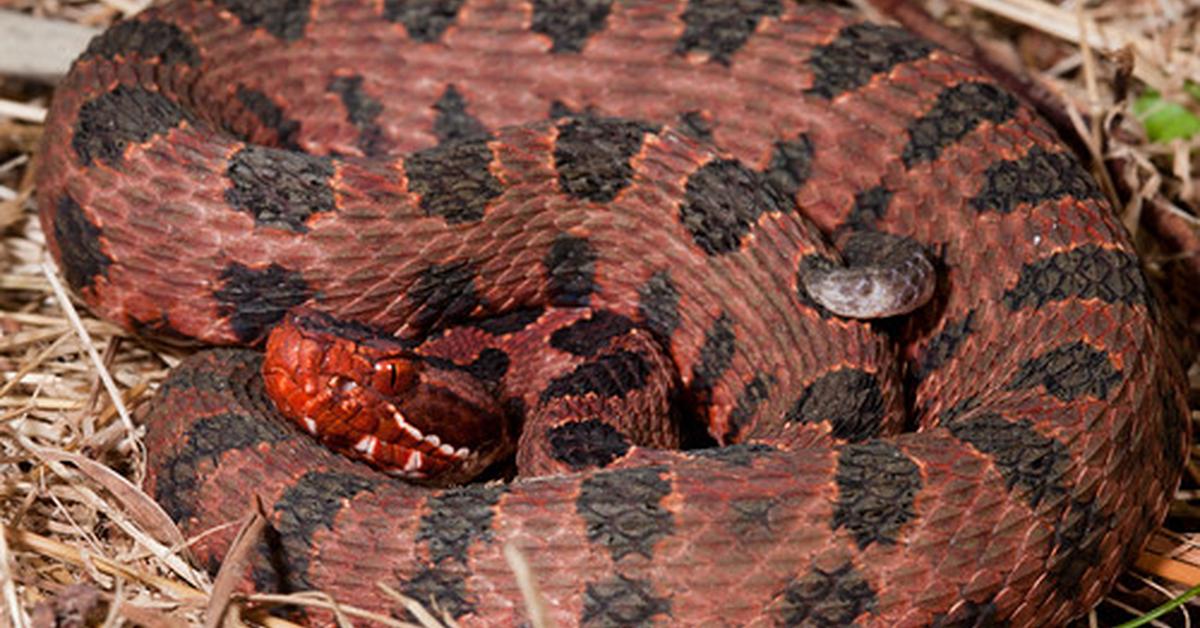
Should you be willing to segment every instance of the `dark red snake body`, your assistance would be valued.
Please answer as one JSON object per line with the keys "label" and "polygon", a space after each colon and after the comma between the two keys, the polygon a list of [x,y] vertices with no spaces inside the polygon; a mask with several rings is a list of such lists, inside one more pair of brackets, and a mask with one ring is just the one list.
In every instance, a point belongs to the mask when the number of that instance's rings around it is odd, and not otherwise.
{"label": "dark red snake body", "polygon": [[[517,624],[529,618],[503,549],[511,544],[528,560],[552,620],[568,625],[1058,625],[1094,606],[1165,514],[1189,445],[1183,379],[1166,343],[1159,311],[1124,230],[1088,174],[1042,121],[974,66],[895,27],[870,24],[825,8],[779,1],[474,1],[223,0],[172,3],[113,26],[76,62],[54,100],[38,172],[42,225],[66,279],[97,313],[138,332],[222,344],[254,344],[297,306],[325,313],[356,334],[391,334],[443,368],[526,390],[512,411],[560,398],[604,408],[666,381],[683,416],[706,421],[707,439],[686,434],[681,452],[636,447],[582,415],[553,424],[546,455],[585,471],[444,489],[407,485],[325,451],[278,418],[263,392],[259,354],[237,348],[199,353],[176,369],[145,417],[152,476],[149,489],[189,535],[247,514],[250,494],[261,495],[274,531],[261,544],[252,579],[260,589],[320,589],[349,604],[408,617],[380,584],[443,610],[463,624]],[[934,258],[940,282],[932,302],[903,320],[868,323],[833,317],[806,294],[804,272],[838,260],[817,231],[835,238],[850,232],[890,233],[921,245]],[[653,338],[668,368],[610,343],[615,328]],[[201,559],[214,567],[234,532],[228,528],[196,546]],[[566,369],[550,378],[537,365],[557,361]]]}

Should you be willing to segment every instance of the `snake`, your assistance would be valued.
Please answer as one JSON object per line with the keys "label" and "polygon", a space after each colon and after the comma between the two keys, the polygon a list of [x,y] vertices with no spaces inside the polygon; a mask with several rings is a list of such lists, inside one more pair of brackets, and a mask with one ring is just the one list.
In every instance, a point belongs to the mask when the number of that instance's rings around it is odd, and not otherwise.
{"label": "snake", "polygon": [[[192,558],[215,573],[242,519],[257,503],[269,526],[251,549],[242,591],[319,591],[360,610],[412,621],[401,594],[462,625],[538,625],[1041,626],[1064,624],[1095,606],[1164,518],[1190,446],[1184,379],[1168,338],[1165,316],[1128,235],[1096,180],[1031,107],[974,64],[897,26],[874,23],[836,6],[779,0],[176,0],[117,22],[91,42],[55,92],[37,163],[37,198],[45,240],[71,290],[96,314],[148,339],[211,347],[184,358],[141,412],[149,469],[146,490],[194,541]],[[294,607],[295,617],[320,623],[322,610]]]}

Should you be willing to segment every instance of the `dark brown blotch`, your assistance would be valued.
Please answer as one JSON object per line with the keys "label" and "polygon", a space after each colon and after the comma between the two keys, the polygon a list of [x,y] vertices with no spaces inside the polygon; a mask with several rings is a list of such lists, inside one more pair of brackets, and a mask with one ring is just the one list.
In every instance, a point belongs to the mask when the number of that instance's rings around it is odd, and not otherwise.
{"label": "dark brown blotch", "polygon": [[627,454],[631,446],[630,439],[609,423],[596,418],[589,418],[575,421],[569,421],[549,428],[546,433],[550,454],[554,459],[575,471],[593,468],[603,468]]}
{"label": "dark brown blotch", "polygon": [[881,428],[885,413],[883,392],[876,375],[854,368],[842,368],[823,375],[805,388],[787,413],[786,418],[787,422],[813,423],[828,421],[833,427],[833,433],[835,437],[853,442],[863,441],[876,435]]}
{"label": "dark brown blotch", "polygon": [[642,353],[628,350],[619,350],[601,356],[577,366],[569,373],[552,379],[540,394],[540,401],[545,402],[558,398],[594,395],[599,398],[621,399],[631,392],[644,388],[651,374],[651,364]]}
{"label": "dark brown blotch", "polygon": [[59,262],[67,282],[75,291],[80,292],[94,286],[97,277],[107,277],[107,272],[113,260],[103,250],[101,239],[102,232],[85,214],[83,208],[68,195],[60,197],[53,215],[53,226],[54,240],[60,252]]}
{"label": "dark brown blotch", "polygon": [[807,573],[794,579],[776,595],[772,610],[780,626],[848,626],[860,621],[864,614],[873,615],[877,607],[877,594],[863,575],[850,562],[835,569],[824,569],[815,566]]}
{"label": "dark brown blotch", "polygon": [[314,536],[321,530],[332,530],[339,515],[357,494],[373,490],[377,482],[358,475],[326,471],[313,471],[304,474],[290,486],[274,504],[276,530],[287,567],[283,576],[285,580],[284,590],[305,590],[313,588],[307,573],[313,554]]}
{"label": "dark brown blotch", "polygon": [[690,0],[682,16],[686,28],[676,45],[677,52],[682,53],[701,51],[708,53],[711,60],[728,65],[732,56],[743,47],[754,33],[763,17],[779,16],[784,4],[779,0]]}
{"label": "dark brown blotch", "polygon": [[689,176],[685,188],[685,199],[679,209],[680,221],[698,246],[711,257],[740,251],[743,238],[749,233],[763,212],[777,213],[791,209],[794,204],[773,185],[768,184],[764,176],[731,159],[717,159],[707,163]]}
{"label": "dark brown blotch", "polygon": [[809,61],[813,74],[813,82],[807,91],[817,96],[829,99],[867,84],[875,76],[890,70],[897,65],[926,57],[934,50],[934,46],[902,28],[868,23],[858,23],[843,28],[835,39],[828,44],[814,48]]}
{"label": "dark brown blotch", "polygon": [[485,137],[449,142],[410,154],[404,161],[410,190],[420,196],[420,206],[428,216],[440,216],[452,225],[481,220],[490,202],[503,193],[504,187],[490,170],[493,154]]}
{"label": "dark brown blotch", "polygon": [[201,58],[194,41],[174,24],[155,19],[118,22],[90,41],[83,57],[101,57],[110,59],[135,56],[143,60],[156,59],[165,65],[182,64],[194,67],[199,65]]}
{"label": "dark brown blotch", "polygon": [[652,581],[627,577],[619,573],[610,579],[587,583],[584,593],[583,608],[580,625],[588,627],[627,626],[649,626],[661,623],[671,618],[671,600],[669,596],[656,596]]}
{"label": "dark brown blotch", "polygon": [[1023,157],[1013,160],[1004,160],[990,165],[984,174],[985,184],[978,194],[967,203],[979,212],[993,211],[1007,215],[1022,205],[1035,205],[1068,197],[1081,200],[1102,198],[1102,194],[1092,177],[1083,168],[1074,155],[1068,152],[1051,152],[1040,146],[1034,146]]}
{"label": "dark brown blotch", "polygon": [[637,554],[647,559],[653,558],[655,544],[675,532],[674,518],[660,503],[672,492],[671,484],[664,476],[666,470],[657,466],[599,472],[581,481],[575,510],[584,521],[589,542],[600,545],[609,551],[613,560],[617,561],[630,554]]}
{"label": "dark brown blotch", "polygon": [[1010,310],[1039,307],[1047,303],[1075,299],[1098,299],[1108,303],[1138,304],[1149,305],[1153,303],[1146,279],[1136,255],[1128,251],[1105,248],[1092,244],[1085,244],[1069,250],[1057,252],[1052,255],[1026,263],[1022,268],[1017,284],[1004,294],[1003,301]]}
{"label": "dark brown blotch", "polygon": [[614,338],[625,335],[635,327],[632,320],[608,310],[598,310],[591,313],[588,317],[580,319],[554,331],[550,338],[551,347],[579,356],[591,357],[609,345]]}
{"label": "dark brown blotch", "polygon": [[552,304],[558,306],[587,306],[591,295],[596,289],[595,275],[598,256],[591,244],[584,238],[565,233],[561,233],[556,237],[543,261],[547,284],[547,288]]}
{"label": "dark brown blotch", "polygon": [[469,549],[473,543],[491,541],[493,537],[492,525],[498,503],[505,490],[503,486],[487,485],[469,485],[440,492],[427,499],[425,512],[421,517],[416,537],[418,542],[426,543],[432,561],[436,564],[451,559],[466,565]]}
{"label": "dark brown blotch", "polygon": [[589,38],[604,29],[605,22],[611,10],[612,0],[534,0],[531,30],[549,36],[552,41],[551,53],[577,53],[581,51]]}
{"label": "dark brown blotch", "polygon": [[641,149],[644,135],[655,128],[640,122],[615,118],[602,118],[584,115],[570,118],[559,125],[554,150],[554,156],[560,189],[570,197],[597,202],[609,202],[632,182],[633,170],[630,160]]}
{"label": "dark brown blotch", "polygon": [[487,136],[489,132],[485,125],[468,111],[468,104],[465,98],[453,84],[447,86],[437,102],[433,105],[436,115],[433,126],[433,131],[440,142],[448,142],[457,140],[476,139]]}
{"label": "dark brown blotch", "polygon": [[239,18],[244,25],[253,28],[260,28],[286,42],[294,41],[303,37],[311,15],[311,0],[217,0],[217,4],[228,10]]}
{"label": "dark brown blotch", "polygon": [[1008,490],[1019,487],[1023,490],[1025,501],[1034,508],[1044,501],[1052,499],[1065,493],[1065,475],[1072,464],[1070,452],[1063,443],[1038,433],[1029,420],[1010,421],[994,413],[985,413],[972,418],[952,420],[948,426],[953,435],[991,457],[1004,479]]}
{"label": "dark brown blotch", "polygon": [[475,286],[477,271],[471,263],[466,261],[457,261],[444,264],[435,264],[423,270],[405,296],[406,304],[413,309],[407,321],[418,330],[429,331],[436,329],[444,329],[467,320],[482,303]]}
{"label": "dark brown blotch", "polygon": [[964,137],[984,122],[999,124],[1011,118],[1019,105],[1013,96],[998,86],[988,83],[971,81],[954,85],[943,90],[930,110],[912,122],[908,128],[909,141],[902,152],[902,160],[908,169],[919,163],[937,159],[941,152]]}
{"label": "dark brown blotch", "polygon": [[212,293],[218,304],[217,314],[228,321],[231,329],[240,342],[251,345],[259,340],[294,307],[306,302],[315,294],[299,272],[290,270],[274,263],[262,268],[253,268],[234,262],[227,266],[219,275],[219,287]]}
{"label": "dark brown blotch", "polygon": [[1119,384],[1124,374],[1112,364],[1107,352],[1081,341],[1060,345],[1041,354],[1022,362],[1017,373],[1005,386],[1005,390],[1019,390],[1043,387],[1047,393],[1063,401],[1072,401],[1080,397],[1089,396],[1098,400],[1106,399],[1110,390]]}
{"label": "dark brown blotch", "polygon": [[834,531],[844,527],[851,534],[860,550],[864,550],[873,543],[888,545],[897,543],[901,529],[916,516],[914,508],[915,499],[922,486],[920,469],[914,461],[893,444],[877,440],[864,443],[847,445],[839,449],[835,481],[838,487],[838,497],[831,526]]}
{"label": "dark brown blotch", "polygon": [[114,167],[121,165],[127,145],[143,143],[156,136],[164,135],[185,121],[194,122],[190,114],[176,103],[161,93],[138,86],[120,84],[111,90],[83,104],[76,119],[71,144],[81,164],[89,167],[97,160]]}
{"label": "dark brown blotch", "polygon": [[384,19],[403,24],[409,37],[416,41],[429,43],[438,41],[444,33],[457,19],[458,12],[463,4],[463,0],[385,0],[383,14]]}
{"label": "dark brown blotch", "polygon": [[377,120],[383,109],[382,103],[368,94],[364,87],[364,79],[360,74],[350,76],[334,76],[327,85],[327,91],[338,96],[346,111],[346,119],[358,129],[359,135],[355,145],[367,156],[376,156],[388,152],[388,145],[382,129]]}
{"label": "dark brown blotch", "polygon": [[331,212],[336,209],[336,200],[330,181],[334,172],[333,162],[329,157],[317,156],[276,148],[248,145],[231,157],[226,172],[231,186],[225,190],[225,199],[235,209],[248,213],[259,227],[284,229],[296,233],[304,233],[308,231],[307,220],[316,213]]}

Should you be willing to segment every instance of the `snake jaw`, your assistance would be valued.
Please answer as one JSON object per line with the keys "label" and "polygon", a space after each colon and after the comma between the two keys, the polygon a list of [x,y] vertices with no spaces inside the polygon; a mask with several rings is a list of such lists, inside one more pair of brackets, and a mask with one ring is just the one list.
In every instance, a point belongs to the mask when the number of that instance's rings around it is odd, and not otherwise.
{"label": "snake jaw", "polygon": [[448,368],[430,366],[389,337],[368,336],[360,329],[347,330],[326,323],[328,318],[316,313],[300,312],[289,315],[268,337],[263,372],[265,387],[280,413],[331,448],[390,473],[410,479],[426,481],[456,481],[471,478],[505,450],[506,426],[494,400],[467,374]]}

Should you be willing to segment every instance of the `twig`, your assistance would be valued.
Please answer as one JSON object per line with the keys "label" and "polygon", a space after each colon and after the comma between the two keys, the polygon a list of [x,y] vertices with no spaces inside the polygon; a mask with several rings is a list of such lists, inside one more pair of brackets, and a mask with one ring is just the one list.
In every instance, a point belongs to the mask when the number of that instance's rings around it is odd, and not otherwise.
{"label": "twig", "polygon": [[0,526],[0,591],[3,595],[4,606],[8,607],[9,613],[8,622],[15,628],[23,628],[28,625],[27,619],[21,609],[10,567],[10,558],[6,532],[4,528]]}
{"label": "twig", "polygon": [[225,555],[218,573],[214,580],[212,591],[204,615],[204,628],[217,628],[222,625],[222,620],[233,599],[233,594],[253,554],[254,548],[260,539],[267,522],[262,502],[258,495],[252,497],[252,507],[250,515],[238,532]]}
{"label": "twig", "polygon": [[125,406],[119,390],[96,350],[89,334],[63,287],[57,278],[55,271],[49,263],[43,261],[41,265],[43,273],[55,294],[61,307],[81,341],[100,377],[125,427],[130,438],[136,439],[136,430],[129,413]]}
{"label": "twig", "polygon": [[510,542],[505,544],[503,548],[503,554],[510,568],[513,572],[524,601],[530,624],[535,628],[546,628],[552,625],[547,616],[545,604],[532,571],[526,559],[516,545]]}
{"label": "twig", "polygon": [[[1071,10],[1061,8],[1039,0],[963,0],[966,4],[1002,17],[1006,19],[1075,44],[1080,44],[1085,36],[1076,17]],[[1126,31],[1104,27],[1090,22],[1086,40],[1091,47],[1107,51],[1113,51],[1129,44],[1141,62],[1134,64],[1133,72],[1136,77],[1147,83],[1156,84],[1160,77],[1150,73],[1153,63],[1149,61],[1151,46],[1148,41]]]}
{"label": "twig", "polygon": [[27,122],[40,123],[44,121],[47,112],[45,108],[37,106],[5,99],[0,99],[0,117],[12,118]]}
{"label": "twig", "polygon": [[99,30],[74,23],[39,18],[3,9],[0,13],[0,75],[30,79],[53,83],[63,76],[76,56],[83,51],[91,37],[97,34]]}
{"label": "twig", "polygon": [[417,628],[413,624],[399,621],[385,615],[368,611],[352,606],[336,603],[326,594],[314,591],[289,594],[252,594],[245,599],[252,602],[267,603],[285,605],[297,605],[323,609],[333,612],[338,623],[343,626],[348,625],[346,616],[364,619],[394,628]]}
{"label": "twig", "polygon": [[1143,552],[1136,561],[1135,567],[1141,571],[1190,586],[1200,584],[1200,567],[1164,556]]}
{"label": "twig", "polygon": [[93,566],[101,572],[141,582],[171,595],[181,602],[191,605],[203,606],[207,600],[207,596],[204,592],[163,577],[146,573],[102,556],[90,555],[85,558],[80,550],[32,532],[20,529],[7,528],[5,532],[14,545],[80,567]]}

